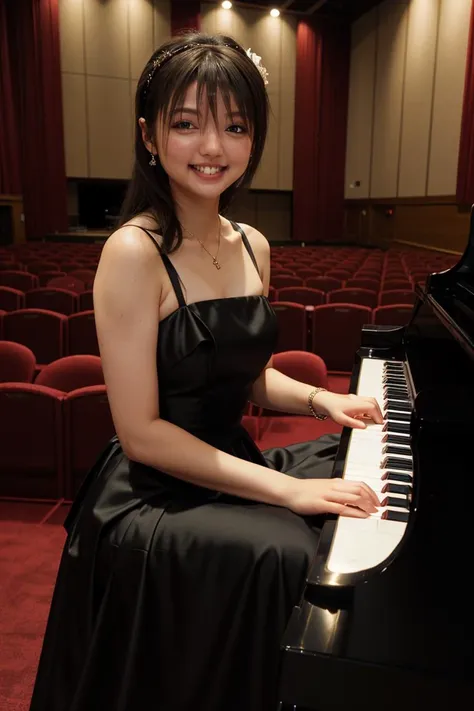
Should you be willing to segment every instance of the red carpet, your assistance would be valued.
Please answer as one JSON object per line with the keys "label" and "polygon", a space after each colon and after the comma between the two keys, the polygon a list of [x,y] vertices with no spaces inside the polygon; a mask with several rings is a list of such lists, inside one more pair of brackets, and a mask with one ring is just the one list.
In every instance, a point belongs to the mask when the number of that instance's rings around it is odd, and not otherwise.
{"label": "red carpet", "polygon": [[[61,523],[66,513],[66,507],[53,511],[53,504],[27,504],[0,501],[0,710],[5,711],[28,711],[51,598],[65,536]],[[52,511],[54,516],[45,521],[45,517]]]}

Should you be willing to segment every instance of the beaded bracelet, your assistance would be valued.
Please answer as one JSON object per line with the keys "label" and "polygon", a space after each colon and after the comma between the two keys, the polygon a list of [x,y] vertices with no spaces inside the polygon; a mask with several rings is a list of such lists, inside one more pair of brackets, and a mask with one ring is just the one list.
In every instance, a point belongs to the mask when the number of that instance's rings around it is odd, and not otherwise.
{"label": "beaded bracelet", "polygon": [[328,416],[323,414],[318,414],[314,409],[312,403],[314,398],[318,393],[323,391],[327,391],[327,389],[322,387],[315,387],[310,393],[308,397],[308,406],[311,413],[316,419],[321,420],[326,420]]}

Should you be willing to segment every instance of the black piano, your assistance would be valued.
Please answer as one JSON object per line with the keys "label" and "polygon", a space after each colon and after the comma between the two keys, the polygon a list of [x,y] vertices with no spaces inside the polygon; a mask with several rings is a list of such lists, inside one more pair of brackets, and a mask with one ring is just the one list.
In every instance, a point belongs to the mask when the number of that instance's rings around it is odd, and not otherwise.
{"label": "black piano", "polygon": [[351,379],[351,392],[376,396],[383,407],[384,426],[370,424],[366,430],[343,430],[333,475],[367,481],[381,497],[382,509],[371,519],[326,518],[318,549],[308,575],[303,597],[293,611],[283,639],[279,688],[282,711],[331,711],[341,709],[371,711],[457,711],[474,708],[474,219],[473,209],[468,247],[458,264],[448,271],[431,275],[423,286],[418,285],[416,302],[409,322],[404,328],[365,326]]}

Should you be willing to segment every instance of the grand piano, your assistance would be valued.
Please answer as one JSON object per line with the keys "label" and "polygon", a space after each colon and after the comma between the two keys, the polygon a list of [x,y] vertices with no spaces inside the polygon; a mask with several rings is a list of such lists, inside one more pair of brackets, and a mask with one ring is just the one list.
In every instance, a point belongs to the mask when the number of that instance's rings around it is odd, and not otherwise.
{"label": "grand piano", "polygon": [[332,476],[365,481],[379,494],[382,507],[368,519],[327,517],[300,604],[294,608],[282,642],[279,693],[281,711],[329,711],[344,709],[352,711],[457,711],[474,708],[474,224],[473,207],[468,245],[459,263],[450,270],[431,275],[423,286],[418,285],[416,301],[409,323],[403,327],[364,327],[351,381],[350,392],[377,397],[384,414],[384,425],[369,424],[366,430],[344,429]]}

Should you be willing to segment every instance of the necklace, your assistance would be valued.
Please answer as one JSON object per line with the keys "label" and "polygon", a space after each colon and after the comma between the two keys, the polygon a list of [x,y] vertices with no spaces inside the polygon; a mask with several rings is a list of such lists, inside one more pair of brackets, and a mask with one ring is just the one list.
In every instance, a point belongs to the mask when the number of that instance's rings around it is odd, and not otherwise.
{"label": "necklace", "polygon": [[219,252],[221,239],[221,235],[222,225],[219,219],[218,242],[217,252],[214,257],[209,250],[205,246],[200,239],[195,236],[195,235],[185,228],[183,228],[185,232],[187,232],[190,236],[198,241],[201,246],[209,255],[213,259],[213,264],[219,271],[221,268],[221,266],[217,259]]}

